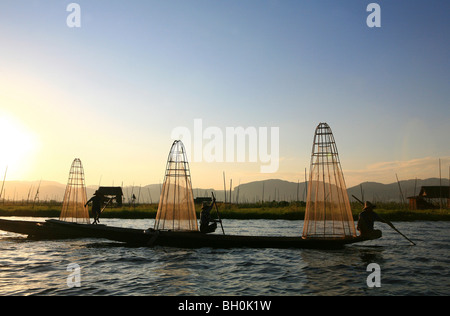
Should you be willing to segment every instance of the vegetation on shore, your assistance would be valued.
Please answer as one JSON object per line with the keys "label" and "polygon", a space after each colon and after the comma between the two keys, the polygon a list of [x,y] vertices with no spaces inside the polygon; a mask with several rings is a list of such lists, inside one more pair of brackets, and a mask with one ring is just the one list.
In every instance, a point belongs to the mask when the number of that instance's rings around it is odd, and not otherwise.
{"label": "vegetation on shore", "polygon": [[[306,206],[304,202],[268,202],[263,204],[259,203],[232,205],[227,205],[219,204],[219,214],[222,219],[268,219],[303,220]],[[412,221],[416,220],[439,221],[450,221],[450,209],[409,210],[399,203],[380,203],[375,210],[380,216],[390,221]],[[37,205],[29,205],[17,203],[12,203],[0,205],[0,216],[39,217],[59,217],[62,205],[54,202],[55,203],[45,203]],[[106,208],[101,217],[106,218],[140,219],[155,218],[157,212],[158,204],[144,204],[133,206],[125,205],[119,208]],[[352,211],[355,221],[362,209],[360,204],[356,203],[351,203]],[[196,205],[198,218],[199,216],[201,205]],[[216,211],[213,211],[213,217]]]}

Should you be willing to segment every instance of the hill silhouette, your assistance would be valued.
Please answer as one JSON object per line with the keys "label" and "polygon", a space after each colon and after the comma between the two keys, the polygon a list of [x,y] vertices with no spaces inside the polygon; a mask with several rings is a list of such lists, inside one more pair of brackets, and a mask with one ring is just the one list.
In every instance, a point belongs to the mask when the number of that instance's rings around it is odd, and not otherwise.
{"label": "hill silhouette", "polygon": [[[231,194],[231,199],[233,203],[252,203],[264,201],[294,201],[298,200],[302,201],[306,201],[306,186],[305,182],[293,182],[277,179],[269,179],[271,180],[256,181],[239,185],[233,188]],[[438,186],[440,182],[439,178],[430,178],[426,179],[415,179],[405,180],[388,184],[384,184],[375,182],[365,182],[347,189],[351,201],[353,200],[352,195],[354,195],[361,199],[379,202],[399,202],[409,196],[416,195],[419,193],[421,186]],[[63,199],[66,185],[52,181],[6,181],[1,199],[29,202],[32,203],[35,199],[41,201],[62,201]],[[143,203],[157,203],[159,200],[161,184],[152,184],[144,186],[127,186],[123,187],[124,197],[124,203],[129,203],[133,194],[136,198],[136,202]],[[193,188],[194,197],[207,197],[211,196],[211,191],[214,191],[218,200],[223,201],[225,200],[224,190],[216,190],[209,188]],[[98,187],[96,186],[87,186],[87,195],[89,199]],[[444,187],[449,185],[448,179],[442,179],[441,183]],[[227,201],[231,200],[230,197],[229,189],[227,189]]]}

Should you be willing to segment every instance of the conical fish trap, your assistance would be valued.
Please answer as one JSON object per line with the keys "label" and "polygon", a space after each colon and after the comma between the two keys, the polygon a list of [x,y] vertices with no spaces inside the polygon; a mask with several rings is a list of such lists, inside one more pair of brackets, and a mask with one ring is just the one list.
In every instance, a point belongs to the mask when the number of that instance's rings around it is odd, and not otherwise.
{"label": "conical fish trap", "polygon": [[342,238],[357,237],[344,178],[335,141],[330,127],[325,123],[320,123],[317,127],[315,133],[312,151],[310,173],[308,187],[307,202],[303,232],[303,237],[308,238]]}
{"label": "conical fish trap", "polygon": [[196,214],[194,204],[189,165],[187,160],[185,148],[182,142],[178,140],[173,143],[168,158],[164,182],[161,193],[155,224],[155,229],[163,229],[181,231],[197,231],[198,229]]}
{"label": "conical fish trap", "polygon": [[88,208],[86,205],[87,200],[83,166],[80,159],[76,158],[73,162],[69,173],[69,177],[65,192],[62,210],[60,216],[60,220],[63,221],[90,224]]}

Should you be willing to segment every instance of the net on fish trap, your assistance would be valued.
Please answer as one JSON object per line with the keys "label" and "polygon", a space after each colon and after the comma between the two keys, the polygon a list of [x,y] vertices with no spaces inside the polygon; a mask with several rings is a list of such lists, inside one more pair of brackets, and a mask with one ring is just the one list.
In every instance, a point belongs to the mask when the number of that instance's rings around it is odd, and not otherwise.
{"label": "net on fish trap", "polygon": [[87,224],[90,224],[88,208],[85,204],[87,203],[84,173],[83,167],[80,159],[76,158],[73,162],[70,169],[68,182],[66,187],[62,209],[60,216],[60,220],[63,221]]}
{"label": "net on fish trap", "polygon": [[163,230],[188,231],[198,231],[198,228],[193,196],[190,173],[189,164],[186,155],[186,151],[182,142],[178,140],[173,143],[168,157],[164,182],[162,189],[157,213],[155,223],[155,229]]}
{"label": "net on fish trap", "polygon": [[344,178],[334,137],[330,128],[327,123],[320,123],[317,127],[315,133],[312,151],[306,210],[303,231],[303,238],[346,238],[357,237]]}

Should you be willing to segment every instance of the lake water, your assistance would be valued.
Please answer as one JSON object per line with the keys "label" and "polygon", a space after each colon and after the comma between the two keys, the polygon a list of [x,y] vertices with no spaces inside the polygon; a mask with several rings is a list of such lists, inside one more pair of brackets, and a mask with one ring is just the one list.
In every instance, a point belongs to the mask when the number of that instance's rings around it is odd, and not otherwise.
{"label": "lake water", "polygon": [[[413,246],[385,224],[376,224],[383,232],[383,239],[345,246],[342,250],[274,249],[221,249],[205,248],[197,249],[128,247],[121,244],[104,240],[89,239],[54,241],[33,241],[16,234],[0,231],[0,295],[168,295],[172,296],[189,295],[211,296],[222,295],[276,296],[287,295],[450,295],[450,222],[395,222],[395,226],[418,245]],[[230,234],[299,236],[304,221],[268,220],[224,220],[225,231]],[[153,220],[136,220],[104,219],[101,223],[123,227],[146,228],[153,226]],[[368,287],[367,278],[374,270],[367,271],[367,267],[371,262],[379,265],[380,287]],[[68,270],[74,263],[79,267],[79,278],[72,277],[78,270]],[[33,218],[21,218],[28,221]]]}

